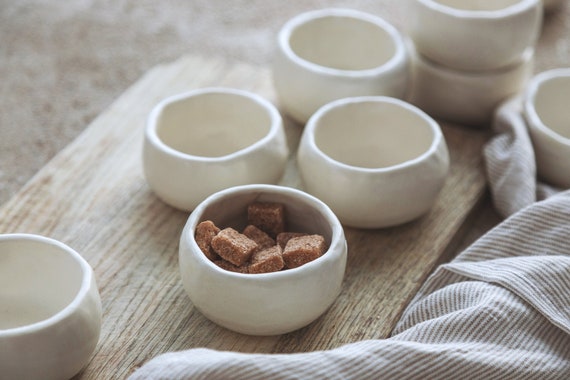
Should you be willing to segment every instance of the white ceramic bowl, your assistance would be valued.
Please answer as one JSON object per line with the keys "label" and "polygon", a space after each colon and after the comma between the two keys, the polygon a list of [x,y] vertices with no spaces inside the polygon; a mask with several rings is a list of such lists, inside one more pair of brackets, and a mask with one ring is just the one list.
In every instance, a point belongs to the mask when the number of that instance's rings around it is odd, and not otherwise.
{"label": "white ceramic bowl", "polygon": [[0,235],[0,379],[67,379],[79,372],[88,362],[97,345],[100,333],[102,313],[101,302],[92,269],[86,261],[76,252],[62,243],[42,236],[23,234]]}
{"label": "white ceramic bowl", "polygon": [[491,121],[496,107],[505,99],[523,90],[533,73],[534,61],[534,53],[532,49],[528,49],[519,62],[503,69],[495,70],[474,72],[453,70],[438,64],[417,53],[411,43],[409,46],[412,58],[412,85],[408,100],[435,118],[473,127],[488,127]]}
{"label": "white ceramic bowl", "polygon": [[158,197],[172,206],[189,212],[207,196],[219,190],[232,186],[253,183],[277,183],[283,175],[288,155],[288,148],[280,114],[270,102],[251,92],[227,88],[203,88],[164,99],[150,113],[146,127],[143,151],[144,174],[149,185]]}
{"label": "white ceramic bowl", "polygon": [[414,41],[419,52],[433,61],[451,68],[461,70],[494,70],[517,63],[528,47],[534,47],[540,33],[543,11],[541,0],[408,0],[410,5],[408,19],[408,33]]}
{"label": "white ceramic bowl", "polygon": [[313,115],[306,126],[301,139],[297,159],[300,175],[307,191],[327,203],[345,225],[363,228],[379,228],[401,224],[412,220],[428,212],[434,203],[444,183],[449,167],[449,157],[444,137],[438,124],[430,117],[419,109],[403,101],[387,97],[356,97],[337,100],[324,106]]}
{"label": "white ceramic bowl", "polygon": [[305,123],[318,108],[332,100],[350,96],[369,95],[384,95],[401,98],[407,94],[409,71],[409,61],[402,36],[393,26],[377,16],[350,9],[322,9],[301,14],[288,21],[281,29],[278,36],[278,47],[273,66],[273,80],[280,104],[286,113],[300,123]]}
{"label": "white ceramic bowl", "polygon": [[[321,201],[301,191],[292,188],[268,185],[245,185],[224,190],[209,197],[197,207],[190,216],[181,236],[179,256],[180,273],[184,287],[195,307],[212,321],[231,330],[250,335],[272,335],[286,333],[302,327],[315,320],[329,308],[340,292],[346,264],[347,248],[342,226],[331,210]],[[322,234],[329,246],[328,251],[315,260],[297,268],[262,274],[243,274],[227,271],[218,267],[204,256],[194,238],[195,227],[202,221],[211,220],[220,227],[232,226],[240,230],[246,225],[247,205],[255,201],[268,202],[282,202],[285,206],[289,226],[288,230]]]}
{"label": "white ceramic bowl", "polygon": [[537,164],[538,175],[551,184],[565,189],[570,188],[570,68],[560,68],[543,72],[535,76],[531,81],[526,91],[524,103],[524,112],[535,152]]}

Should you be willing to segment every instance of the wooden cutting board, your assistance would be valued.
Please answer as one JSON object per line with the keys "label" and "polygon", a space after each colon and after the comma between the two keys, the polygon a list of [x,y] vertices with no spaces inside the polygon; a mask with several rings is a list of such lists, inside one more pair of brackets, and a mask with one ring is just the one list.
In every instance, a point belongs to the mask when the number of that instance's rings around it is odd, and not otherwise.
{"label": "wooden cutting board", "polygon": [[[250,352],[281,353],[328,349],[359,340],[387,337],[407,304],[434,267],[454,254],[459,241],[469,227],[469,216],[478,209],[486,191],[481,154],[487,132],[446,125],[442,125],[451,155],[451,171],[437,204],[429,214],[414,222],[399,227],[369,231],[346,228],[349,251],[348,265],[342,292],[337,301],[326,314],[305,328],[282,336],[254,337],[237,334],[219,327],[208,320],[195,309],[183,290],[178,271],[178,240],[188,214],[171,208],[157,199],[149,189],[142,174],[141,155],[143,131],[147,114],[156,103],[165,97],[199,87],[226,86],[254,91],[265,96],[277,104],[268,69],[194,56],[188,56],[150,71],[122,95],[75,140],[42,169],[27,185],[0,209],[0,233],[36,233],[57,239],[76,249],[94,268],[103,303],[103,324],[100,342],[91,362],[78,377],[87,379],[124,378],[139,366],[160,353],[197,347]],[[292,154],[282,185],[301,188],[293,158],[303,128],[286,119],[286,130]]]}

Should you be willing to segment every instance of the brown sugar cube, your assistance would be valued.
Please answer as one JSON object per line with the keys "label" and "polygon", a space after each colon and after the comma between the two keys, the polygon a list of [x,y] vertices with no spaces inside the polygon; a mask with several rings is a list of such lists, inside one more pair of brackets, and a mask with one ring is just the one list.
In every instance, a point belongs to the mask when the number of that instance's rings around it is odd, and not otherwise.
{"label": "brown sugar cube", "polygon": [[277,235],[276,240],[277,244],[283,249],[284,249],[287,243],[291,238],[296,237],[304,236],[308,235],[307,233],[297,232],[282,232]]}
{"label": "brown sugar cube", "polygon": [[254,225],[274,238],[281,232],[285,231],[285,212],[283,204],[279,203],[265,202],[256,202],[248,205],[247,213],[248,223]]}
{"label": "brown sugar cube", "polygon": [[240,273],[248,273],[248,269],[247,266],[237,266],[228,261],[221,259],[219,259],[214,261],[215,264],[221,268],[225,270]]}
{"label": "brown sugar cube", "polygon": [[257,251],[252,255],[251,260],[249,267],[249,273],[253,274],[275,272],[281,270],[284,266],[284,261],[282,257],[282,251],[279,245],[274,245],[272,247]]}
{"label": "brown sugar cube", "polygon": [[258,248],[257,243],[230,227],[228,227],[220,231],[217,235],[212,238],[211,245],[214,250],[219,256],[235,265],[240,266],[250,259],[251,255]]}
{"label": "brown sugar cube", "polygon": [[253,225],[248,225],[243,231],[242,233],[249,238],[254,241],[258,244],[258,250],[262,250],[273,246],[276,244],[274,239],[272,238],[266,233]]}
{"label": "brown sugar cube", "polygon": [[322,235],[307,235],[305,236],[291,238],[287,243],[282,255],[287,268],[295,268],[305,264],[321,256],[326,250],[326,244]]}
{"label": "brown sugar cube", "polygon": [[212,238],[218,234],[220,230],[211,220],[207,220],[202,222],[201,222],[196,226],[195,233],[195,239],[197,244],[206,257],[212,261],[220,258],[214,251],[211,246],[211,242]]}

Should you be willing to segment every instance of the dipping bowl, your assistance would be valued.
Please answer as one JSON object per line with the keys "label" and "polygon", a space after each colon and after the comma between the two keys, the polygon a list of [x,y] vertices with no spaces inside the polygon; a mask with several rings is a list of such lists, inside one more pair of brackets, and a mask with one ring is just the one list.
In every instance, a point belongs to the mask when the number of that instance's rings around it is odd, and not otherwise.
{"label": "dipping bowl", "polygon": [[[341,289],[347,257],[347,246],[342,226],[329,207],[315,197],[293,188],[269,185],[246,185],[226,189],[210,196],[199,205],[190,216],[181,235],[179,255],[180,272],[184,288],[193,304],[206,317],[221,326],[237,332],[253,335],[273,335],[286,333],[300,328],[312,322],[326,311],[336,299]],[[221,228],[232,227],[241,231],[247,222],[247,206],[254,202],[278,202],[284,204],[288,225],[287,230],[323,235],[329,249],[320,257],[299,267],[270,273],[256,274],[243,274],[222,269],[204,256],[195,240],[195,228],[201,221],[210,220]]]}
{"label": "dipping bowl", "polygon": [[459,124],[474,127],[489,127],[496,107],[505,99],[524,90],[527,83],[533,72],[534,62],[534,56],[532,48],[527,50],[520,61],[508,67],[497,70],[481,71],[461,71],[448,68],[438,64],[419,54],[410,42],[409,46],[413,64],[412,86],[408,100],[429,114],[433,117]]}
{"label": "dipping bowl", "polygon": [[23,234],[0,234],[0,378],[21,380],[30,379],[68,379],[80,371],[90,359],[98,343],[102,320],[102,307],[92,268],[78,253],[62,243],[42,236]]}
{"label": "dipping bowl", "polygon": [[535,76],[530,82],[525,94],[524,105],[524,112],[535,153],[538,175],[551,184],[564,189],[570,188],[570,68],[560,68],[543,72]]}
{"label": "dipping bowl", "polygon": [[413,220],[428,212],[436,200],[445,180],[449,167],[449,157],[446,143],[439,125],[428,115],[416,107],[401,100],[387,97],[356,97],[337,100],[322,107],[309,119],[302,136],[297,157],[299,172],[306,190],[330,206],[342,223],[348,226],[363,228],[379,228],[397,225]]}
{"label": "dipping bowl", "polygon": [[285,112],[298,122],[304,124],[319,107],[333,100],[345,97],[364,95],[385,95],[400,98],[405,97],[408,88],[409,72],[409,60],[402,36],[393,26],[377,16],[355,10],[334,8],[312,11],[298,15],[287,22],[281,29],[278,35],[278,46],[273,65],[273,79],[279,102]]}
{"label": "dipping bowl", "polygon": [[144,136],[143,157],[144,174],[150,187],[158,197],[168,204],[181,210],[190,211],[207,196],[219,190],[233,186],[252,183],[277,183],[283,175],[288,155],[288,149],[281,116],[275,107],[267,100],[251,92],[227,88],[203,88],[167,98],[160,102],[149,115]]}
{"label": "dipping bowl", "polygon": [[409,0],[408,32],[420,53],[438,64],[454,69],[474,71],[487,70],[495,70],[515,64],[528,49],[534,47],[540,33],[543,10],[541,0]]}

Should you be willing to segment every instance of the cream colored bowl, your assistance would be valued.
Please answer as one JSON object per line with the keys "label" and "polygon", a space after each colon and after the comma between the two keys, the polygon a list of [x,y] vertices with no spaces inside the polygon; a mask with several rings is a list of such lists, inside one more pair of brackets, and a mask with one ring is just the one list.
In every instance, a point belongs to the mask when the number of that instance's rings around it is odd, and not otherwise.
{"label": "cream colored bowl", "polygon": [[449,156],[444,137],[438,124],[421,110],[403,101],[387,97],[357,97],[341,99],[330,103],[318,110],[308,122],[302,136],[297,157],[299,172],[306,190],[328,204],[344,225],[363,228],[381,228],[400,224],[413,220],[428,212],[436,200],[445,180],[449,167]]}
{"label": "cream colored bowl", "polygon": [[283,175],[288,155],[288,148],[280,114],[270,102],[258,95],[242,90],[226,88],[203,88],[164,99],[150,113],[145,132],[143,155],[144,174],[149,185],[156,195],[171,206],[190,212],[197,204],[216,191],[233,186],[254,183],[277,183]]}
{"label": "cream colored bowl", "polygon": [[[335,300],[340,292],[347,258],[347,246],[342,226],[328,206],[312,196],[293,188],[267,185],[248,185],[230,188],[219,192],[209,197],[198,206],[190,216],[181,236],[179,256],[180,273],[184,287],[193,305],[212,321],[228,329],[251,335],[272,335],[286,333],[300,328],[312,322],[325,312]],[[322,256],[302,266],[277,272],[260,274],[241,274],[222,269],[205,257],[194,239],[195,228],[201,221],[210,220],[220,227],[232,227],[240,230],[246,225],[247,205],[255,201],[264,202],[279,202],[285,205],[289,226],[287,230],[321,234],[325,239],[329,248]]]}
{"label": "cream colored bowl", "polygon": [[101,302],[92,269],[86,261],[76,252],[62,243],[42,236],[23,234],[0,235],[0,378],[21,380],[30,379],[68,379],[80,371],[87,363],[95,350],[99,337],[102,317]]}
{"label": "cream colored bowl", "polygon": [[332,100],[350,96],[369,95],[385,95],[402,98],[407,94],[409,74],[409,61],[402,36],[391,24],[374,15],[350,9],[322,9],[301,14],[288,21],[281,29],[278,36],[278,47],[273,66],[273,78],[280,105],[286,113],[300,123],[305,123],[318,108]]}
{"label": "cream colored bowl", "polygon": [[538,175],[551,184],[565,189],[570,188],[570,68],[560,68],[543,72],[535,76],[531,81],[526,91],[524,106],[524,111],[534,148],[537,164]]}
{"label": "cream colored bowl", "polygon": [[412,44],[408,44],[412,58],[413,75],[412,86],[408,100],[435,118],[441,119],[463,125],[475,127],[488,127],[491,121],[496,108],[503,100],[523,90],[532,74],[534,65],[534,53],[532,49],[527,50],[520,61],[508,67],[496,70],[474,72],[453,70],[438,64],[424,57],[415,50]]}
{"label": "cream colored bowl", "polygon": [[453,69],[474,71],[487,70],[495,70],[515,64],[528,49],[534,47],[540,33],[543,10],[541,0],[409,0],[408,32],[422,55],[439,64]]}

